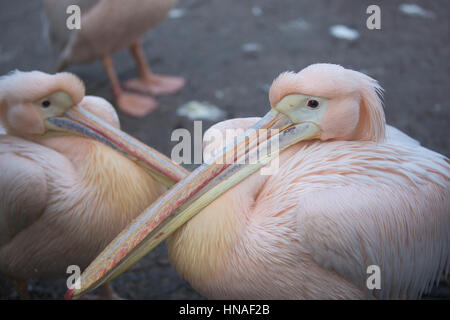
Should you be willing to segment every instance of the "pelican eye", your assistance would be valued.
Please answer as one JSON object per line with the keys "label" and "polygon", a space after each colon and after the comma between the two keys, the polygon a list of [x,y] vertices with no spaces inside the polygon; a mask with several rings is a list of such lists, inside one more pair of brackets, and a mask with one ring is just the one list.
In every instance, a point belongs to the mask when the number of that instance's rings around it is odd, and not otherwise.
{"label": "pelican eye", "polygon": [[311,99],[313,100],[309,100],[307,104],[308,107],[314,109],[318,107],[319,106],[319,102],[317,100]]}
{"label": "pelican eye", "polygon": [[46,100],[42,102],[42,107],[44,108],[48,108],[51,104],[52,103],[48,100]]}

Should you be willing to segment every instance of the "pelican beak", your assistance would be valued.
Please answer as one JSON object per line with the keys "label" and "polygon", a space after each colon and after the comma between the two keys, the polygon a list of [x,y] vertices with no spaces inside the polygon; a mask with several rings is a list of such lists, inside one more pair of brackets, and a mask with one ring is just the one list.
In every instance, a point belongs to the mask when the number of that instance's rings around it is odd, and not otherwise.
{"label": "pelican beak", "polygon": [[[76,298],[94,289],[124,272],[186,222],[210,203],[232,187],[267,164],[283,150],[299,141],[314,139],[320,137],[320,127],[311,121],[299,122],[297,118],[293,121],[289,113],[274,107],[257,123],[249,129],[233,144],[229,146],[209,164],[203,164],[156,201],[139,216],[109,244],[81,275],[80,288],[67,291],[66,298]],[[257,162],[250,164],[247,160],[257,158]]]}
{"label": "pelican beak", "polygon": [[49,117],[45,121],[45,125],[48,131],[45,136],[51,136],[54,134],[72,134],[79,135],[95,139],[105,144],[122,153],[143,167],[159,182],[168,187],[172,187],[176,183],[184,178],[189,172],[180,166],[177,165],[164,155],[153,149],[122,131],[113,127],[80,106],[73,106],[60,116]]}

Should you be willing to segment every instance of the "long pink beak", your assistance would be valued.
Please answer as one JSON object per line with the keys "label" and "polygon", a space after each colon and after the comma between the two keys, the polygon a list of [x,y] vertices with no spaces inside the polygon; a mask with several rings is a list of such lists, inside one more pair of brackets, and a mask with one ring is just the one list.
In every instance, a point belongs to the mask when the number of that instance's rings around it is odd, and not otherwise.
{"label": "long pink beak", "polygon": [[46,126],[52,130],[57,131],[67,132],[92,138],[101,142],[109,146],[122,153],[148,170],[151,175],[158,181],[167,187],[171,187],[178,182],[187,176],[189,172],[185,169],[154,149],[148,146],[122,131],[113,127],[86,110],[79,106],[74,106],[61,116],[46,119]]}
{"label": "long pink beak", "polygon": [[[286,148],[302,140],[313,139],[320,136],[320,129],[314,124],[310,122],[297,123],[288,116],[273,108],[269,113],[250,129],[234,144],[225,148],[224,152],[216,158],[215,163],[202,165],[161,197],[132,222],[128,227],[117,236],[81,275],[81,288],[68,291],[66,298],[75,298],[94,289],[125,271],[196,214],[226,191],[268,163]],[[269,154],[262,158],[255,164],[248,164],[238,160],[252,158],[255,154],[259,154],[262,149],[267,148],[269,143],[271,150]],[[258,140],[261,130],[266,131],[266,139],[262,141]],[[223,159],[233,159],[232,163],[227,162],[223,163]],[[272,150],[272,145],[277,145],[277,150]]]}

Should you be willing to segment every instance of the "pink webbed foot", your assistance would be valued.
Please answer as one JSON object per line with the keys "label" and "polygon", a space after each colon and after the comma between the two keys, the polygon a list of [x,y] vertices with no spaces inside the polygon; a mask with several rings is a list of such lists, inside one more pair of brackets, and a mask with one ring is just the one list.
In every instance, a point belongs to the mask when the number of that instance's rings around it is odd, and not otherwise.
{"label": "pink webbed foot", "polygon": [[131,93],[121,93],[117,98],[117,105],[121,111],[129,115],[136,117],[143,117],[150,113],[159,107],[158,102],[154,98],[137,94]]}
{"label": "pink webbed foot", "polygon": [[133,79],[126,82],[125,85],[127,88],[132,89],[137,91],[149,93],[153,95],[167,95],[174,94],[178,92],[184,87],[185,83],[185,78],[180,77],[157,75],[153,74],[144,79]]}

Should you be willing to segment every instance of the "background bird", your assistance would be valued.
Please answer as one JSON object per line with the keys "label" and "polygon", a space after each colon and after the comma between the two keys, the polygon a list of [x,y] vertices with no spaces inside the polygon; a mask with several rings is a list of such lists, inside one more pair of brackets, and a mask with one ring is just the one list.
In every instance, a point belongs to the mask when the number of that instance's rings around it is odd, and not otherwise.
{"label": "background bird", "polygon": [[[116,0],[44,0],[47,24],[50,38],[58,54],[58,72],[71,64],[89,63],[95,60],[102,59],[104,67],[110,80],[112,89],[118,106],[123,112],[135,116],[144,116],[156,108],[159,104],[151,96],[124,91],[119,82],[114,66],[111,54],[115,52],[129,47],[139,70],[140,77],[129,81],[124,85],[128,88],[153,95],[170,94],[178,92],[183,87],[185,82],[184,78],[156,75],[151,72],[143,52],[139,38],[165,18],[168,12],[175,5],[175,0],[132,0],[128,1]],[[70,5],[78,5],[81,10],[81,29],[69,30],[66,25],[69,15],[66,11]]]}
{"label": "background bird", "polygon": [[[166,186],[174,183],[185,175],[186,171],[180,167],[167,168],[166,162],[171,161],[148,147],[141,149],[137,141],[132,149],[120,148],[125,138],[128,143],[133,139],[119,130],[119,120],[113,107],[106,100],[96,97],[84,97],[84,86],[78,78],[71,74],[65,73],[50,75],[40,72],[17,72],[0,78],[0,121],[7,133],[0,135],[0,254],[0,272],[14,280],[23,297],[27,294],[26,279],[68,276],[65,271],[69,265],[77,265],[82,269],[141,211],[164,192]],[[125,156],[139,151],[146,152],[155,171],[161,164],[171,182],[166,183]],[[103,298],[115,297],[110,287],[103,287]],[[68,115],[79,103],[83,108],[72,118]],[[88,110],[87,117],[88,121],[84,121],[82,110]],[[92,113],[104,120],[92,121]],[[87,136],[95,137],[108,145],[99,142]]]}
{"label": "background bird", "polygon": [[[252,127],[222,154],[215,152],[223,147],[223,142],[214,142],[209,148],[209,161],[171,189],[133,222],[91,264],[82,276],[82,288],[69,292],[69,296],[77,297],[124,271],[168,236],[169,256],[179,273],[187,279],[196,290],[207,298],[250,299],[303,299],[418,298],[448,274],[450,266],[450,178],[449,160],[444,156],[422,147],[418,142],[392,127],[386,127],[378,83],[364,74],[331,64],[314,64],[297,73],[284,73],[275,80],[270,90],[271,111],[261,119],[242,119],[227,121],[216,126],[220,130]],[[254,165],[218,162],[226,155],[233,154],[235,160],[252,154],[257,129],[276,129],[281,132],[269,141],[279,140],[279,159],[274,151]],[[373,265],[380,267],[381,288],[371,290],[367,285],[368,267]],[[278,168],[273,175],[263,175],[258,169],[278,161]],[[245,154],[236,154],[236,150],[245,150]],[[181,226],[170,238],[171,232]],[[260,148],[265,143],[258,141]]]}

